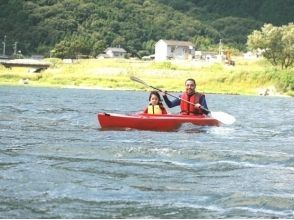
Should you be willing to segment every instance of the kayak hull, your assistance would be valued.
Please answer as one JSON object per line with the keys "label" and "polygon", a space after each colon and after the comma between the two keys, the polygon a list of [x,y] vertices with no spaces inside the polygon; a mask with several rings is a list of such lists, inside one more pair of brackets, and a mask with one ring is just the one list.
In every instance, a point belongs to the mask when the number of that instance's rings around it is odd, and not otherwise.
{"label": "kayak hull", "polygon": [[213,118],[209,117],[205,115],[168,115],[170,114],[164,115],[136,114],[132,115],[128,115],[109,113],[98,113],[97,116],[100,126],[104,129],[111,129],[115,128],[120,129],[130,129],[147,130],[168,131],[178,129],[182,124],[186,123],[190,123],[199,126],[219,126],[220,122]]}

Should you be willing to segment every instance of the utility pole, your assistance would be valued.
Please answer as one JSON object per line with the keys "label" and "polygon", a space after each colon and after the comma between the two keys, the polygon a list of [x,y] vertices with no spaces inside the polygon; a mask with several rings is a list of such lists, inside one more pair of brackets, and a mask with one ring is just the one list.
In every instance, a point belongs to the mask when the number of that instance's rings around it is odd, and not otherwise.
{"label": "utility pole", "polygon": [[222,55],[222,39],[220,39],[219,44],[219,55]]}
{"label": "utility pole", "polygon": [[17,51],[17,43],[19,42],[15,42],[14,45],[13,49],[14,47],[14,55],[16,55]]}
{"label": "utility pole", "polygon": [[4,37],[4,41],[2,42],[3,46],[3,56],[5,56],[5,52],[6,42],[6,34]]}

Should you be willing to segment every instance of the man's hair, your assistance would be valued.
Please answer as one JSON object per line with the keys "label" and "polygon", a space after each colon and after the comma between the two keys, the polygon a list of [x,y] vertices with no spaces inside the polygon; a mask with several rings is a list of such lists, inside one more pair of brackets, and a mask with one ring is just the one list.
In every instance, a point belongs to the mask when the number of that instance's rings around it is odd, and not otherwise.
{"label": "man's hair", "polygon": [[185,81],[185,86],[187,82],[188,81],[192,81],[196,87],[196,81],[194,79],[190,78]]}

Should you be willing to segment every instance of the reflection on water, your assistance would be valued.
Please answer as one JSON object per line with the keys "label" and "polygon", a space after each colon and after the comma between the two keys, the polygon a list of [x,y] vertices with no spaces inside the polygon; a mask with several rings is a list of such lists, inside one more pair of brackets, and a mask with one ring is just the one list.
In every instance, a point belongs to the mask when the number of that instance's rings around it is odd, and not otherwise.
{"label": "reflection on water", "polygon": [[[126,113],[138,112],[145,107],[148,97],[146,92],[65,89],[29,88],[25,87],[0,87],[1,98],[0,107],[0,185],[1,189],[0,200],[1,217],[8,218],[294,218],[293,186],[294,172],[294,104],[292,98],[276,97],[262,97],[207,95],[208,104],[211,110],[228,112],[238,119],[232,126],[208,127],[199,127],[188,124],[173,132],[161,132],[130,130],[101,130],[97,122],[96,113],[101,112]],[[176,108],[168,111],[178,112]]]}

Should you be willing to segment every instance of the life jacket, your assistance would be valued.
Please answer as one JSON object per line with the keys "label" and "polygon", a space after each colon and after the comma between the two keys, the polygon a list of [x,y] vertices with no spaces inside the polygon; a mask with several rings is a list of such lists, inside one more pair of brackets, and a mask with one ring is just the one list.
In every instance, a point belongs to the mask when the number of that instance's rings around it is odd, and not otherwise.
{"label": "life jacket", "polygon": [[187,115],[194,114],[203,114],[202,110],[197,108],[193,105],[182,100],[185,100],[189,102],[194,103],[196,104],[200,102],[200,98],[204,95],[202,94],[197,92],[192,95],[188,95],[185,91],[181,96],[181,100],[182,99],[180,103],[181,110],[181,114]]}
{"label": "life jacket", "polygon": [[163,114],[162,110],[160,106],[161,105],[149,105],[148,107],[147,114]]}

